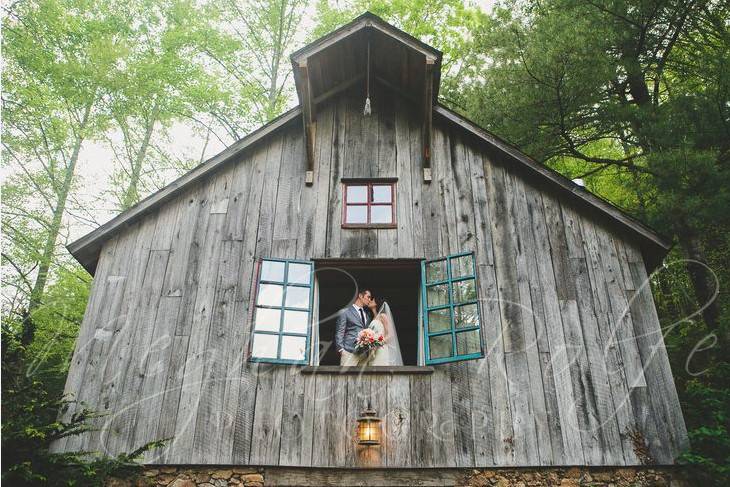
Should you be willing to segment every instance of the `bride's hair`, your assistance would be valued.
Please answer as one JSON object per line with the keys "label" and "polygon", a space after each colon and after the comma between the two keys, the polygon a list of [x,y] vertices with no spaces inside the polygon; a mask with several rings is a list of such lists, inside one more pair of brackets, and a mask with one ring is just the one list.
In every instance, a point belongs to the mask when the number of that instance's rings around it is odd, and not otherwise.
{"label": "bride's hair", "polygon": [[375,302],[376,306],[375,307],[376,310],[374,318],[383,315],[383,318],[387,318],[383,313],[385,301],[387,301],[382,297],[378,296],[373,298]]}

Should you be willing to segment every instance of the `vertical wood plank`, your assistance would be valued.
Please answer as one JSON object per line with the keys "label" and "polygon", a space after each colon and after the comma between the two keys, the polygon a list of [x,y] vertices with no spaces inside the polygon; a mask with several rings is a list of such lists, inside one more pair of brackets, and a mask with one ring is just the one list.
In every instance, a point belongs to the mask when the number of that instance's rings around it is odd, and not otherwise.
{"label": "vertical wood plank", "polygon": [[534,252],[531,264],[538,279],[532,279],[530,291],[536,311],[536,323],[538,330],[538,345],[550,434],[554,464],[571,464],[582,463],[584,459],[580,437],[578,433],[578,423],[574,409],[576,391],[571,386],[569,365],[558,300],[559,288],[571,285],[555,275],[555,269],[561,266],[561,255],[560,246],[565,247],[564,239],[550,239],[547,220],[541,194],[537,189],[526,185],[527,206],[534,238],[530,244]]}
{"label": "vertical wood plank", "polygon": [[398,178],[396,194],[397,242],[397,255],[403,257],[417,257],[414,248],[414,240],[419,234],[414,225],[413,216],[414,204],[413,189],[411,176],[413,171],[410,156],[410,137],[408,113],[399,97],[393,100],[395,113],[393,130],[395,138],[395,173]]}
{"label": "vertical wood plank", "polygon": [[510,398],[509,382],[506,365],[507,339],[504,332],[508,327],[504,322],[511,310],[503,303],[505,291],[500,285],[500,275],[507,274],[504,261],[501,265],[502,270],[497,272],[498,259],[504,259],[504,253],[497,254],[497,248],[504,239],[503,230],[506,204],[504,194],[499,192],[504,186],[501,176],[491,161],[485,158],[483,164],[486,186],[489,233],[491,235],[494,266],[483,264],[479,266],[480,288],[486,300],[482,309],[487,311],[490,323],[485,328],[486,333],[490,383],[492,387],[492,411],[495,428],[494,459],[497,465],[514,465],[517,461],[513,444],[514,431],[513,424],[513,414]]}
{"label": "vertical wood plank", "polygon": [[236,299],[234,314],[243,330],[241,352],[241,360],[233,362],[238,378],[236,386],[226,391],[225,403],[235,402],[236,406],[234,425],[232,433],[232,441],[228,444],[226,451],[233,463],[246,464],[250,459],[257,385],[258,364],[248,361],[251,336],[251,310],[254,304],[250,302],[252,289],[254,284],[257,256],[271,249],[271,238],[265,238],[266,232],[260,230],[263,225],[271,225],[268,215],[264,216],[261,212],[263,198],[273,199],[271,185],[267,183],[275,172],[278,173],[281,157],[282,146],[280,141],[272,143],[266,148],[266,157],[254,158],[253,177],[260,184],[253,184],[248,196],[243,238],[244,243],[239,290]]}
{"label": "vertical wood plank", "polygon": [[135,320],[126,325],[135,328],[124,354],[128,355],[126,369],[118,382],[119,390],[123,392],[115,406],[111,427],[114,433],[109,444],[112,451],[129,451],[143,446],[134,444],[134,440],[138,411],[140,407],[144,408],[143,385],[150,350],[150,346],[156,324],[165,270],[168,263],[169,251],[162,251],[154,250],[150,252],[144,278],[138,291],[140,296],[137,314]]}
{"label": "vertical wood plank", "polygon": [[261,182],[256,176],[260,175],[261,161],[265,161],[267,156],[267,146],[255,147],[252,152],[245,154],[235,165],[232,178],[225,229],[223,233],[225,240],[243,240],[246,233],[245,223],[249,204],[257,206],[257,202],[251,201],[250,194],[256,191],[254,187]]}
{"label": "vertical wood plank", "polygon": [[422,375],[410,376],[410,389],[412,398],[420,398],[416,401],[411,400],[411,423],[412,465],[419,467],[429,467],[435,465],[434,450],[434,431],[433,419],[431,409],[432,401],[431,390],[431,377]]}
{"label": "vertical wood plank", "polygon": [[134,340],[138,324],[137,318],[140,311],[139,302],[147,296],[139,291],[145,276],[150,254],[150,248],[156,222],[156,216],[152,215],[139,224],[134,245],[130,250],[129,257],[120,266],[132,265],[126,270],[127,280],[121,306],[114,326],[113,339],[104,359],[103,379],[93,386],[100,384],[99,403],[102,408],[99,412],[107,413],[98,436],[99,444],[91,447],[111,454],[120,453],[128,440],[125,428],[125,435],[120,434],[119,405],[125,402],[123,385],[126,373],[133,357],[132,351],[135,345]]}
{"label": "vertical wood plank", "polygon": [[[284,376],[276,372],[271,365],[246,362],[242,367],[243,380],[239,392],[239,400],[234,438],[233,459],[243,458],[243,463],[250,462],[264,464],[277,464],[279,459],[281,417],[283,397]],[[266,162],[263,171],[263,183],[259,203],[259,211],[253,214],[253,225],[257,227],[255,239],[246,238],[245,256],[251,253],[250,267],[253,272],[253,263],[259,258],[270,257],[273,250],[273,241],[279,185],[278,177],[283,165],[292,163],[284,160],[285,139],[303,139],[299,130],[293,133],[286,133],[269,145]],[[249,304],[250,286],[255,286],[253,273],[249,276],[248,294],[240,295],[239,306],[246,303],[247,317],[252,317],[253,302]],[[248,354],[252,337],[251,329],[253,325],[249,320],[246,331],[245,349]]]}
{"label": "vertical wood plank", "polygon": [[[197,217],[204,207],[205,193],[202,185],[179,197],[181,201],[181,206],[178,211],[177,218],[173,226],[174,230],[171,241],[171,252],[170,261],[164,279],[163,296],[178,297],[182,296],[188,271],[189,253],[194,250],[194,235],[202,230],[196,228]],[[175,333],[184,333],[182,328]]]}
{"label": "vertical wood plank", "polygon": [[[580,229],[583,239],[586,262],[590,281],[594,307],[596,311],[598,326],[604,353],[606,357],[607,370],[618,428],[626,464],[632,465],[640,463],[639,459],[634,450],[631,436],[636,427],[630,400],[626,377],[619,346],[616,342],[615,329],[612,318],[611,310],[606,288],[606,278],[604,274],[597,240],[593,224],[580,215]],[[570,219],[576,220],[575,213]],[[563,204],[564,216],[567,213]]]}
{"label": "vertical wood plank", "polygon": [[200,210],[198,228],[205,230],[200,241],[200,247],[191,252],[192,265],[186,277],[186,289],[183,293],[191,298],[183,301],[181,319],[189,323],[189,344],[176,420],[175,431],[169,454],[169,461],[183,463],[191,458],[203,454],[195,451],[196,447],[194,440],[197,414],[200,406],[202,385],[205,379],[206,365],[210,359],[207,349],[212,320],[219,264],[222,249],[225,214],[212,212],[218,209],[210,205],[220,201],[227,201],[231,186],[232,172],[227,170],[210,180],[206,194],[206,206]]}
{"label": "vertical wood plank", "polygon": [[252,438],[252,445],[249,463],[255,465],[274,465],[278,463],[280,451],[282,410],[283,402],[283,394],[278,394],[274,391],[283,391],[285,375],[280,373],[281,367],[276,365],[268,364],[260,364],[258,371],[258,376],[255,411]]}
{"label": "vertical wood plank", "polygon": [[623,277],[615,246],[610,236],[603,228],[595,227],[595,232],[602,263],[608,299],[612,313],[615,330],[615,336],[620,349],[629,389],[646,386],[646,381],[643,372],[643,366],[636,343],[631,315],[627,299],[623,289]]}
{"label": "vertical wood plank", "polygon": [[[562,208],[558,200],[543,194],[543,199],[550,242],[553,248],[563,247],[554,260],[557,282],[566,282],[564,288],[572,291],[563,294],[566,298],[573,297],[577,302],[580,319],[580,329],[573,327],[575,321],[563,322],[563,328],[569,340],[578,344],[582,341],[586,356],[585,360],[571,359],[570,365],[577,400],[580,391],[585,391],[583,395],[592,393],[594,400],[587,397],[581,398],[581,404],[588,406],[595,405],[595,412],[598,418],[598,429],[594,426],[581,426],[582,434],[598,434],[600,440],[599,444],[585,444],[586,461],[590,464],[619,464],[624,460],[621,444],[604,350],[598,327],[586,262],[583,253],[583,241],[577,215],[568,207]],[[574,357],[581,357],[577,348],[571,347],[568,352]],[[591,414],[583,418],[590,420],[596,415]],[[603,444],[606,448],[598,448]]]}
{"label": "vertical wood plank", "polygon": [[[148,358],[142,390],[140,407],[137,412],[137,420],[133,445],[143,445],[149,442],[166,439],[158,436],[158,425],[162,419],[161,414],[163,407],[168,372],[170,368],[173,354],[176,322],[180,307],[181,298],[162,296],[160,300],[160,306],[157,316],[152,340],[150,345]],[[162,450],[152,450],[144,455],[144,461],[150,463],[158,463],[162,457]]]}
{"label": "vertical wood plank", "polygon": [[393,375],[388,378],[387,395],[387,412],[385,419],[387,434],[384,440],[387,442],[386,465],[390,467],[403,467],[411,465],[412,461],[411,454],[412,449],[411,440],[411,416],[410,405],[412,400],[410,392],[410,381],[408,376],[400,375]]}
{"label": "vertical wood plank", "polygon": [[240,349],[234,348],[237,343],[240,347],[240,325],[236,322],[234,313],[240,270],[242,243],[236,240],[225,240],[222,244],[219,260],[214,301],[207,341],[199,404],[197,410],[193,443],[193,463],[203,464],[220,462],[220,450],[211,447],[221,441],[224,430],[232,426],[234,413],[230,405],[225,403],[225,393],[229,381],[239,379],[228,377],[229,365],[235,360],[230,356],[234,354],[240,355]]}
{"label": "vertical wood plank", "polygon": [[541,362],[538,352],[549,349],[546,330],[544,325],[542,297],[544,293],[535,255],[536,244],[531,225],[531,213],[527,201],[526,191],[531,191],[531,187],[527,189],[520,179],[511,179],[511,189],[517,214],[516,225],[517,235],[519,239],[519,253],[516,260],[523,330],[527,360],[526,367],[529,378],[530,403],[533,416],[539,460],[541,465],[550,465],[554,463],[546,404]]}
{"label": "vertical wood plank", "polygon": [[324,250],[327,257],[339,257],[341,253],[341,242],[343,230],[341,227],[343,206],[342,189],[341,179],[344,175],[345,147],[347,143],[346,135],[347,104],[341,97],[333,107],[334,118],[333,123],[333,141],[330,170],[329,201],[327,216],[328,229],[327,234],[327,243]]}

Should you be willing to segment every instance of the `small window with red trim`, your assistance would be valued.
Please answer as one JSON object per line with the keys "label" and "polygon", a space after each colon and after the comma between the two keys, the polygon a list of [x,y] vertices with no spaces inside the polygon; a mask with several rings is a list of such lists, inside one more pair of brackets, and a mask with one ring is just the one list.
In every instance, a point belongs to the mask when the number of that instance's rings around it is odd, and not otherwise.
{"label": "small window with red trim", "polygon": [[343,210],[342,227],[347,228],[396,228],[395,205],[395,196],[396,182],[392,180],[343,180]]}

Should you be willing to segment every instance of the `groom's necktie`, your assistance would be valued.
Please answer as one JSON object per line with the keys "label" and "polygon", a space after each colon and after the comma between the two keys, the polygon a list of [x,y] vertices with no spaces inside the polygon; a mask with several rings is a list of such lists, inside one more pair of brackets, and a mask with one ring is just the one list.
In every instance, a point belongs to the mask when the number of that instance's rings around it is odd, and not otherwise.
{"label": "groom's necktie", "polygon": [[364,310],[363,308],[359,308],[361,319],[364,327],[366,324],[366,320]]}

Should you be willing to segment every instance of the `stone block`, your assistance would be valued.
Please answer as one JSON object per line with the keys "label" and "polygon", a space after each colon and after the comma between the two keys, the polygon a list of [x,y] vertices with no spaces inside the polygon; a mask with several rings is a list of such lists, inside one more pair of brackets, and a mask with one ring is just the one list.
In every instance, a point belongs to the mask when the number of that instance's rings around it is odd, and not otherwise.
{"label": "stone block", "polygon": [[241,476],[241,480],[247,485],[250,483],[260,482],[263,483],[264,479],[262,474],[247,474]]}
{"label": "stone block", "polygon": [[189,479],[179,479],[181,478],[174,480],[170,485],[169,483],[169,487],[197,487],[196,483],[193,481]]}
{"label": "stone block", "polygon": [[229,479],[233,475],[233,471],[231,470],[217,470],[212,472],[211,477],[215,479]]}

